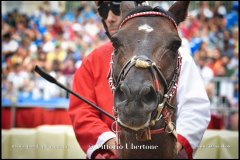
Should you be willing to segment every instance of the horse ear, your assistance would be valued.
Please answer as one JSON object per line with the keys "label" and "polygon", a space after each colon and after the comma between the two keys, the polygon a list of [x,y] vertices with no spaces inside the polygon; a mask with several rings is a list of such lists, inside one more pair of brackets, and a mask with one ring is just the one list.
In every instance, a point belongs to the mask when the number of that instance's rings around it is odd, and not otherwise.
{"label": "horse ear", "polygon": [[180,22],[184,21],[187,16],[188,8],[190,1],[179,1],[177,2],[176,2],[170,7],[168,11],[174,16],[175,22],[176,20],[177,26]]}
{"label": "horse ear", "polygon": [[124,18],[130,10],[136,7],[135,2],[133,1],[122,1],[120,6],[122,18]]}

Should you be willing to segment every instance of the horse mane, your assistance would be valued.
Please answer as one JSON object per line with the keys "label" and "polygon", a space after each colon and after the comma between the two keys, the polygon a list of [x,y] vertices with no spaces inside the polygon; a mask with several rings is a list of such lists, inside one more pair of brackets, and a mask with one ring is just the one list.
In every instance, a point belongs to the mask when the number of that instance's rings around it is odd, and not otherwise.
{"label": "horse mane", "polygon": [[172,14],[169,12],[165,10],[159,6],[153,8],[150,6],[139,6],[129,11],[126,16],[122,19],[122,21],[127,17],[134,14],[144,12],[150,11],[159,12],[163,13],[171,17],[175,22],[175,20]]}

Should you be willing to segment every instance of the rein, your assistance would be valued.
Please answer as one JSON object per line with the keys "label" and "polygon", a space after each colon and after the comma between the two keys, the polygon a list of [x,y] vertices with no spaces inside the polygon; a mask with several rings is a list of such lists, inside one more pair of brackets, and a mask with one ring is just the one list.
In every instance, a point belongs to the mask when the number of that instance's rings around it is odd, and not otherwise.
{"label": "rein", "polygon": [[[116,88],[120,86],[122,81],[124,80],[130,69],[134,67],[138,68],[149,69],[153,76],[155,91],[158,96],[158,104],[152,115],[151,119],[149,123],[150,124],[145,132],[137,133],[136,136],[137,140],[142,141],[147,140],[151,140],[151,134],[159,134],[164,132],[171,133],[177,138],[176,129],[174,123],[171,121],[172,111],[176,108],[170,104],[176,94],[179,74],[180,74],[182,59],[181,55],[178,52],[177,65],[173,77],[169,84],[167,83],[166,79],[160,69],[156,65],[156,63],[147,57],[142,55],[133,57],[124,65],[119,74],[116,81],[113,77],[113,60],[114,52],[112,55],[110,65],[110,70],[108,78],[109,80],[109,84],[114,95]],[[177,30],[177,25],[173,19],[169,16],[160,12],[156,12],[150,11],[148,12],[143,12],[134,14],[129,16],[124,19],[120,25],[119,30],[128,21],[136,17],[149,16],[161,16],[169,19],[174,25]],[[113,108],[114,116],[116,121],[116,125],[120,124],[120,126],[126,128],[136,131],[141,130],[139,129],[133,128],[121,122],[118,118],[118,112],[116,107]],[[158,120],[163,119],[165,123],[164,127],[159,129],[151,130],[150,126],[154,126]],[[160,96],[159,79],[156,77],[159,77],[163,83],[164,88],[163,101],[160,100]],[[146,129],[145,125],[144,127],[140,129]],[[118,126],[115,127],[118,129]],[[118,131],[115,132],[118,133]],[[118,140],[119,142],[119,137]]]}

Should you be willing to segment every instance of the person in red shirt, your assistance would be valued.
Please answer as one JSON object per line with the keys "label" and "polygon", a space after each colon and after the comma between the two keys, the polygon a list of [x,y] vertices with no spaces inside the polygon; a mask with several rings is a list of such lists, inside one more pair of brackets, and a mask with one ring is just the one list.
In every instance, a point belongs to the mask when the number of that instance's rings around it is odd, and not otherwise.
{"label": "person in red shirt", "polygon": [[[86,154],[88,158],[116,158],[115,151],[112,152],[108,150],[102,150],[96,149],[101,147],[106,141],[105,137],[108,137],[107,145],[115,145],[115,139],[116,135],[110,129],[113,122],[114,121],[109,118],[82,101],[77,98],[73,96],[70,96],[69,114],[71,119],[73,123],[73,127],[78,141],[81,147]],[[110,66],[111,53],[113,52],[113,48],[111,42],[107,42],[107,43],[96,49],[85,58],[82,63],[80,68],[75,73],[72,87],[73,91],[84,97],[88,100],[100,107],[107,112],[113,116],[112,107],[113,109],[113,96],[107,78]],[[114,2],[106,3],[102,1],[96,2],[99,7],[101,2],[102,2],[102,6],[98,9],[100,16],[104,16],[102,21],[106,30],[106,33],[109,38],[117,31],[119,23],[121,19],[120,14],[120,2]],[[107,4],[112,6],[108,8]],[[96,148],[96,142],[98,145]]]}
{"label": "person in red shirt", "polygon": [[[179,82],[177,96],[178,105],[177,122],[176,130],[178,134],[177,152],[184,151],[184,154],[191,159],[198,146],[210,120],[210,107],[208,98],[196,66],[190,54],[183,55],[182,70],[179,78]],[[81,147],[86,154],[88,158],[117,158],[116,149],[102,149],[102,145],[115,146],[116,136],[111,127],[113,123],[113,120],[103,114],[77,98],[71,95],[70,98],[69,110],[68,112],[71,119],[76,137]],[[85,58],[84,59],[79,69],[75,72],[72,90],[103,109],[110,114],[113,115],[113,96],[107,78],[109,72],[111,56],[113,49],[112,44],[109,42],[96,49]],[[98,7],[98,13],[102,18],[102,22],[109,38],[115,33],[121,20],[120,11],[120,5],[121,1],[94,1]],[[191,81],[193,83],[187,83]]]}

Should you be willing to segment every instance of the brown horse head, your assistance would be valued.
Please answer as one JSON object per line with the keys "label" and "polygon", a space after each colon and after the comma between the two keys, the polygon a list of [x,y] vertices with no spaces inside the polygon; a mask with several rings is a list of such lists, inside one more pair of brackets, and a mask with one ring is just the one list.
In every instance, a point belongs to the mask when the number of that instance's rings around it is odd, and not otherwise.
{"label": "brown horse head", "polygon": [[[181,40],[178,33],[177,26],[180,22],[184,20],[187,14],[187,10],[189,2],[176,2],[168,11],[158,8],[153,9],[148,6],[134,8],[136,6],[130,2],[122,2],[121,6],[122,16],[124,17],[119,30],[112,38],[112,42],[114,47],[113,64],[113,79],[115,80],[116,88],[114,99],[115,106],[118,111],[118,119],[121,124],[129,128],[136,130],[149,126],[150,122],[159,103],[163,102],[164,95],[168,90],[177,68],[178,50],[181,45]],[[137,67],[136,63],[141,63]],[[144,12],[148,14],[140,14]],[[160,13],[158,15],[154,13]],[[157,67],[152,67],[154,65]]]}
{"label": "brown horse head", "polygon": [[[181,45],[181,40],[178,33],[177,25],[186,18],[189,2],[182,1],[174,3],[167,12],[159,7],[154,8],[147,6],[135,7],[135,3],[128,1],[121,2],[121,14],[123,18],[117,33],[113,35],[111,40],[114,48],[114,52],[112,56],[111,69],[109,81],[111,86],[114,91],[114,104],[115,114],[118,123],[121,127],[120,136],[120,145],[128,144],[139,145],[156,145],[160,148],[156,150],[151,150],[145,149],[140,151],[127,149],[119,150],[119,154],[120,158],[174,158],[176,155],[176,132],[174,133],[175,127],[172,124],[176,119],[169,115],[175,115],[176,109],[173,105],[176,105],[176,92],[178,76],[180,69],[180,64],[178,50]],[[164,129],[164,134],[157,134]],[[173,133],[173,135],[167,133]]]}

